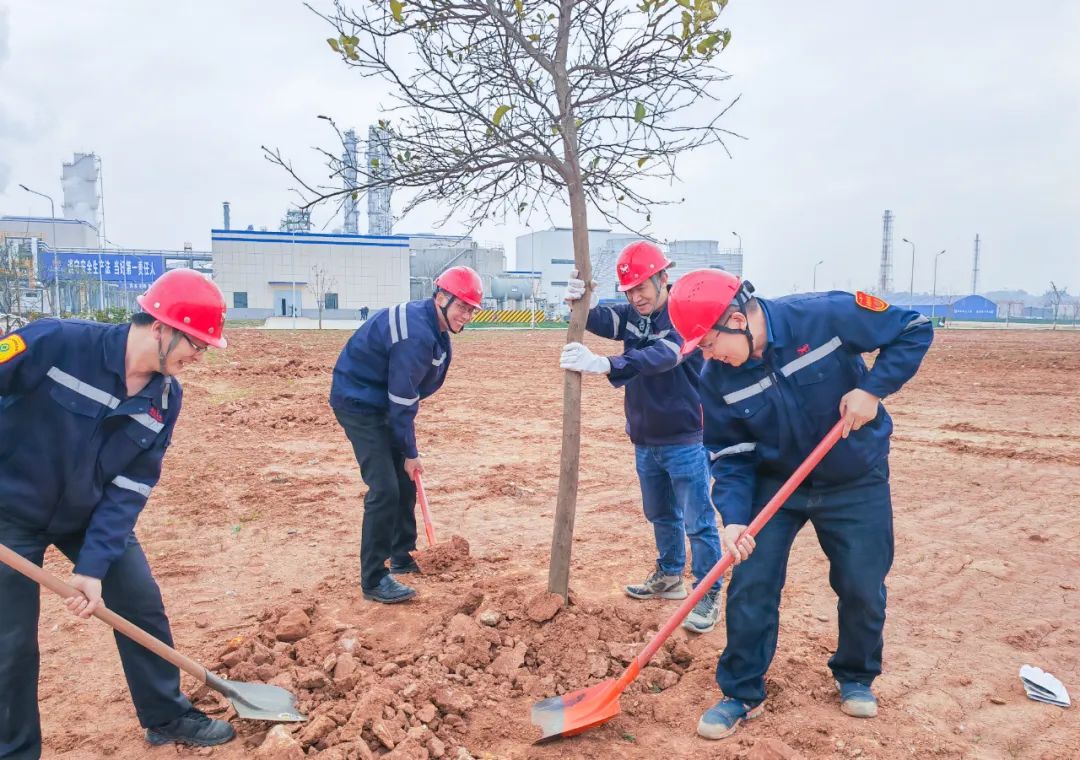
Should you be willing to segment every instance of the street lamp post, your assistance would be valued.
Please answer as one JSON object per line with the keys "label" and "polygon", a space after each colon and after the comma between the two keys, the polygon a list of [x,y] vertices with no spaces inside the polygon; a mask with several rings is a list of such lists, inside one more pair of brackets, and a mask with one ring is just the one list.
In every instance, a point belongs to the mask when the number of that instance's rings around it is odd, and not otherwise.
{"label": "street lamp post", "polygon": [[50,246],[53,250],[54,264],[54,294],[55,301],[54,308],[56,312],[56,316],[60,316],[60,295],[59,286],[60,266],[58,246],[55,224],[55,207],[53,199],[48,195],[31,189],[23,184],[19,184],[21,188],[29,193],[46,198],[50,203],[50,208],[52,235]]}
{"label": "street lamp post", "polygon": [[934,264],[933,286],[931,304],[931,310],[932,312],[931,317],[932,321],[936,315],[936,285],[938,260],[941,255],[945,254],[946,250],[944,249],[935,255]]}
{"label": "street lamp post", "polygon": [[908,307],[914,306],[913,291],[915,260],[915,244],[906,238],[902,238],[903,242],[908,243],[912,248],[912,253],[911,276],[909,287],[909,302]]}
{"label": "street lamp post", "polygon": [[823,260],[819,260],[814,266],[813,270],[812,289],[813,292],[816,292],[816,275],[817,267],[823,263]]}
{"label": "street lamp post", "polygon": [[741,236],[738,232],[732,231],[732,234],[737,237],[738,241],[738,253],[741,261],[743,251],[743,246]]}

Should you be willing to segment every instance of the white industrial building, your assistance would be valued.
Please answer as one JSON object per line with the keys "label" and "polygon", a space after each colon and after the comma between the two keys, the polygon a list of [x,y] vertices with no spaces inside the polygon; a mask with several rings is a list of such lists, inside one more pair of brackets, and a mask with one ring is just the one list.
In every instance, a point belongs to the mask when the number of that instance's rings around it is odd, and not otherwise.
{"label": "white industrial building", "polygon": [[[515,253],[516,268],[520,271],[536,273],[538,279],[537,298],[548,303],[549,310],[566,311],[559,301],[570,274],[575,268],[571,227],[554,227],[518,236],[516,240]],[[718,268],[742,275],[742,256],[738,249],[720,249],[717,240],[695,240],[691,241],[675,241],[660,244],[674,264],[670,271],[671,281],[677,280],[681,274],[699,268]],[[616,262],[619,254],[626,245],[642,238],[637,234],[626,232],[614,232],[608,229],[589,229],[589,244],[593,275],[601,298],[622,300],[624,296],[617,291]]]}
{"label": "white industrial building", "polygon": [[318,317],[322,305],[322,319],[355,319],[359,310],[365,306],[372,312],[407,300],[431,296],[434,278],[449,266],[464,264],[478,269],[488,291],[495,276],[505,270],[505,255],[501,248],[479,246],[468,237],[424,234],[371,235],[298,231],[268,231],[217,229],[211,231],[214,280],[225,295],[230,319],[259,319],[276,316]]}

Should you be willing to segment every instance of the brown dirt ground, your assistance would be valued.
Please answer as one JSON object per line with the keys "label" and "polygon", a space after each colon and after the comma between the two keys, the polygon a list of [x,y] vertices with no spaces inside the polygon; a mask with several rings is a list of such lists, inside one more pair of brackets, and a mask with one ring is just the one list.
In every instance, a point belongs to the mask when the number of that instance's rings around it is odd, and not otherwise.
{"label": "brown dirt ground", "polygon": [[[506,758],[805,757],[1080,758],[1079,713],[1026,700],[1017,676],[1019,665],[1032,662],[1057,675],[1080,697],[1080,407],[1075,403],[1080,366],[1080,333],[941,331],[920,375],[889,405],[897,424],[892,462],[897,539],[879,719],[863,722],[841,715],[825,662],[835,643],[835,602],[812,530],[803,531],[794,548],[766,714],[728,740],[712,744],[694,736],[697,718],[719,696],[712,674],[725,632],[690,638],[680,631],[622,700],[622,714],[611,723],[571,740],[536,747],[528,710],[535,700],[613,677],[675,606],[624,598],[620,585],[649,571],[653,556],[623,425],[621,395],[596,378],[586,381],[581,483],[572,572],[575,603],[542,623],[547,564],[558,471],[561,407],[560,332],[468,332],[455,340],[455,362],[445,389],[423,405],[417,429],[427,468],[426,484],[440,541],[459,533],[471,544],[471,557],[416,580],[420,600],[388,608],[364,602],[357,586],[361,483],[349,447],[326,405],[331,367],[347,334],[234,331],[230,348],[187,373],[185,409],[162,478],[137,529],[166,598],[179,648],[225,674],[295,687],[312,718],[273,755],[256,749],[268,725],[234,721],[242,738],[224,747],[197,752],[219,758],[323,756],[324,760],[376,756],[395,745],[394,758],[461,757]],[[75,760],[188,756],[196,750],[148,747],[141,739],[110,637],[99,621],[79,623],[48,598],[42,616],[41,708],[47,756]],[[275,640],[277,618],[295,607],[312,619],[311,634],[291,644]],[[213,694],[198,693],[199,704],[227,718],[233,714]],[[52,553],[47,566],[65,575],[70,567]]]}

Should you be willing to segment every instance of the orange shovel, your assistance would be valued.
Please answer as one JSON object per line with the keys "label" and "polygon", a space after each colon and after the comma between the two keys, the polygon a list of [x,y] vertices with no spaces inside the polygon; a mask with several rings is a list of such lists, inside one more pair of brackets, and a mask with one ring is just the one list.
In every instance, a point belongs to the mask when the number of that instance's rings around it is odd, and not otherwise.
{"label": "orange shovel", "polygon": [[[537,702],[532,708],[531,721],[541,729],[542,735],[537,743],[579,734],[609,721],[620,712],[619,697],[652,658],[664,642],[706,593],[732,564],[734,555],[726,554],[707,574],[664,626],[628,666],[618,679],[604,681],[593,686]],[[842,420],[836,424],[749,525],[743,535],[755,536],[842,436],[843,424]]]}

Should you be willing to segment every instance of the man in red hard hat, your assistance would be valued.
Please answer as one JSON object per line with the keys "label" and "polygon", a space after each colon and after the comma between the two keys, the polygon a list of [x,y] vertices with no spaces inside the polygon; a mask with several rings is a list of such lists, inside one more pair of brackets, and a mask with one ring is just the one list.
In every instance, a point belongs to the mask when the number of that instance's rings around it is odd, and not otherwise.
{"label": "man in red hard hat", "polygon": [[[69,582],[79,593],[65,602],[71,613],[86,619],[102,604],[171,646],[172,637],[159,590],[133,528],[158,478],[182,405],[182,391],[174,376],[199,359],[209,346],[224,348],[225,301],[215,285],[194,270],[182,269],[165,273],[137,300],[144,311],[134,316],[130,324],[110,325],[71,319],[40,319],[0,340],[0,543],[40,566],[47,548],[52,544],[76,564]],[[40,590],[34,582],[0,563],[0,758],[40,758],[41,738],[37,698],[39,655],[37,634]],[[207,718],[180,691],[179,669],[118,633],[117,646],[137,715],[151,744],[180,743],[207,747],[229,741],[235,733],[227,722]]]}
{"label": "man in red hard hat", "polygon": [[415,516],[416,490],[414,477],[424,471],[416,441],[414,422],[421,401],[441,388],[451,363],[451,334],[460,333],[482,306],[483,288],[479,275],[468,266],[454,266],[434,280],[435,289],[432,298],[402,303],[375,313],[351,336],[335,365],[329,403],[351,444],[368,491],[365,497],[361,541],[361,587],[365,599],[387,604],[407,601],[417,592],[393,577],[420,571],[410,553],[416,549],[417,530]]}
{"label": "man in red hard hat", "polygon": [[[702,442],[702,421],[697,379],[703,363],[699,354],[683,358],[679,349],[683,341],[671,324],[668,307],[668,268],[672,265],[658,246],[648,241],[636,241],[622,250],[616,265],[619,291],[626,293],[627,303],[599,308],[593,298],[586,328],[596,335],[623,342],[623,353],[608,357],[595,355],[580,342],[565,345],[560,362],[563,369],[606,375],[613,386],[625,388],[626,429],[634,446],[644,514],[653,527],[657,556],[654,567],[644,582],[627,585],[624,592],[635,599],[683,599],[688,595],[682,577],[686,560],[687,537],[691,547],[691,568],[696,582],[700,582],[719,560],[721,551],[715,516],[708,494],[708,468]],[[719,617],[720,580],[715,583],[684,621],[684,628],[698,634],[712,631]],[[586,283],[574,277],[568,281],[566,300],[573,301],[583,296]]]}
{"label": "man in red hard hat", "polygon": [[[671,319],[684,338],[683,352],[698,348],[707,361],[701,376],[705,444],[711,461],[713,503],[723,519],[722,541],[736,563],[728,589],[726,608],[727,640],[715,674],[724,698],[702,715],[697,730],[706,739],[729,737],[741,722],[760,715],[766,695],[765,675],[775,652],[779,628],[779,606],[792,541],[809,521],[830,564],[829,581],[838,598],[838,640],[828,664],[838,689],[840,710],[853,717],[873,718],[879,709],[871,685],[881,671],[886,603],[885,580],[893,559],[893,534],[888,455],[892,421],[880,400],[897,392],[917,371],[933,337],[931,322],[916,311],[894,307],[867,293],[826,292],[767,299],[754,297],[752,287],[726,271],[698,270],[685,274],[673,288],[670,300]],[[754,538],[741,533],[841,417],[844,423],[843,437]],[[873,369],[868,369],[861,355],[878,350]]]}

